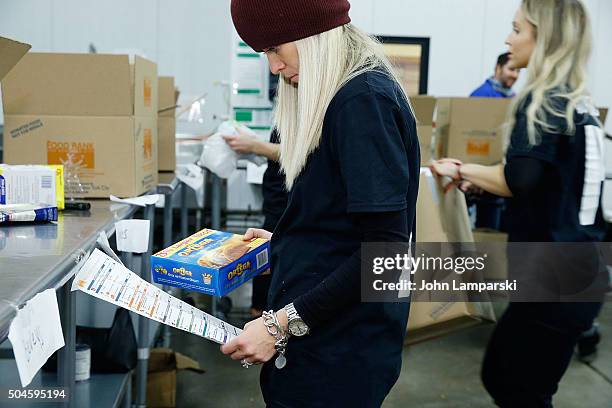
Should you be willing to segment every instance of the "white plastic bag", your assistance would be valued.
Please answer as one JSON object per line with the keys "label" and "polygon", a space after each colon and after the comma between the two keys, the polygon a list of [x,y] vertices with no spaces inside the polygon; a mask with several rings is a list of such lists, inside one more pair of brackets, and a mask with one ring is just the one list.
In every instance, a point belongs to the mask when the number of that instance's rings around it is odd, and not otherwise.
{"label": "white plastic bag", "polygon": [[200,164],[208,169],[223,179],[227,179],[233,172],[236,169],[238,156],[229,146],[223,138],[221,133],[216,133],[209,137],[204,144],[202,154],[200,160]]}
{"label": "white plastic bag", "polygon": [[[250,136],[257,138],[257,134],[247,127],[242,125],[235,121],[225,121],[218,126],[218,132],[222,135],[237,135],[237,129],[239,129]],[[245,160],[249,161],[258,166],[260,166],[267,163],[267,158],[251,153],[247,153],[245,154],[238,154],[237,159],[240,160]]]}

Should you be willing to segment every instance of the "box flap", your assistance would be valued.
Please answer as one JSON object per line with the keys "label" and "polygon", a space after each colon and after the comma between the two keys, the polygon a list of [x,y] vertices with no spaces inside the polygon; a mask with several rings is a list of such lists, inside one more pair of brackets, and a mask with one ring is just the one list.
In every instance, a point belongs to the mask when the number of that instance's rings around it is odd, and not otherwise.
{"label": "box flap", "polygon": [[2,80],[14,66],[18,63],[31,47],[31,45],[25,43],[21,43],[4,37],[0,37],[0,80]]}
{"label": "box flap", "polygon": [[176,352],[175,354],[176,362],[176,368],[180,370],[184,369],[188,369],[197,372],[201,373],[205,372],[201,368],[198,362],[180,353]]}
{"label": "box flap", "polygon": [[68,54],[52,53],[30,53],[25,56],[15,69],[6,76],[2,85],[4,109],[5,114],[80,116],[125,116],[133,114],[130,95],[129,61],[126,55]]}
{"label": "box flap", "polygon": [[158,86],[157,65],[150,61],[136,55],[134,62],[133,69],[133,102],[135,116],[142,116],[157,117],[158,107]]}
{"label": "box flap", "polygon": [[160,76],[158,82],[158,108],[159,116],[170,117],[175,117],[175,110],[177,102],[177,91],[175,90],[174,77],[166,77]]}
{"label": "box flap", "polygon": [[[609,110],[610,109],[601,107],[602,108],[598,108],[600,117],[601,124],[605,126],[606,120],[608,113]],[[0,76],[1,78],[1,74],[0,72]]]}
{"label": "box flap", "polygon": [[436,105],[436,98],[429,96],[414,96],[410,98],[419,126],[420,125],[433,125],[433,118]]}

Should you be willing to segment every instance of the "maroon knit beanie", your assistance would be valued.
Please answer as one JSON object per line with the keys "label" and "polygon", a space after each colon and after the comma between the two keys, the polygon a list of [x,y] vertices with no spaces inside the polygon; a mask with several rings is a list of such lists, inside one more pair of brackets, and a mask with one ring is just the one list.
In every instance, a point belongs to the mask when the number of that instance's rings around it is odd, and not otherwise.
{"label": "maroon knit beanie", "polygon": [[347,0],[231,0],[231,7],[232,18],[236,29],[241,38],[257,52],[286,43],[298,40],[322,33],[351,22],[348,12],[351,6]]}

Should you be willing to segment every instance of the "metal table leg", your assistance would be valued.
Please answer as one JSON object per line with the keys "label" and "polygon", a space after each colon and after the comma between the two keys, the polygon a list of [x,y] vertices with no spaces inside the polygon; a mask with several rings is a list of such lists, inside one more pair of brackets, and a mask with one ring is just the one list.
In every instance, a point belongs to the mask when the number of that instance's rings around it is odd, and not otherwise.
{"label": "metal table leg", "polygon": [[65,346],[58,351],[58,369],[57,373],[58,379],[58,385],[67,388],[69,397],[67,407],[74,407],[75,395],[75,361],[76,353],[75,349],[76,339],[76,295],[70,291],[74,277],[60,288],[60,314]]}
{"label": "metal table leg", "polygon": [[181,196],[180,200],[181,206],[181,211],[180,209],[181,217],[181,238],[187,237],[188,231],[188,219],[187,196],[187,190],[188,186],[184,183],[180,183]]}
{"label": "metal table leg", "polygon": [[[211,201],[211,212],[212,220],[211,218],[212,229],[219,230],[221,229],[221,179],[216,175],[211,173],[212,182]],[[213,296],[211,301],[212,305],[212,315],[217,317],[217,299]]]}
{"label": "metal table leg", "polygon": [[129,376],[124,392],[122,404],[122,408],[131,408],[132,388],[132,373],[130,373]]}
{"label": "metal table leg", "polygon": [[[139,315],[138,324],[138,359],[136,371],[137,379],[136,402],[136,407],[146,407],[147,374],[149,354],[149,336],[150,320]],[[141,270],[141,278],[150,283],[150,260],[153,247],[155,212],[155,205],[148,205],[145,209],[145,219],[149,220],[151,224],[151,231],[149,235],[149,247],[147,252],[142,255]]]}
{"label": "metal table leg", "polygon": [[165,199],[164,204],[164,208],[163,212],[164,216],[163,223],[163,236],[164,248],[166,248],[172,244],[173,219],[172,214],[173,216],[172,203],[173,193],[163,195]]}

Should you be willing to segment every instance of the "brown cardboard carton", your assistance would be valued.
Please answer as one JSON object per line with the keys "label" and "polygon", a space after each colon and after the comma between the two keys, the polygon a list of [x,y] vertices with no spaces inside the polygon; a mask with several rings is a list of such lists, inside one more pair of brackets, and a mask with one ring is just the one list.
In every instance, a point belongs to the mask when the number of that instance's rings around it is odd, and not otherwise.
{"label": "brown cardboard carton", "polygon": [[[478,229],[473,231],[474,241],[477,242],[493,243],[487,247],[487,252],[489,255],[489,261],[484,271],[484,276],[485,280],[498,280],[502,281],[508,279],[508,270],[506,250],[506,244],[508,241],[508,234],[492,230],[484,229]],[[496,253],[490,253],[490,251],[494,251]],[[492,261],[496,262],[493,264],[490,262]]]}
{"label": "brown cardboard carton", "polygon": [[452,157],[467,163],[473,163],[485,165],[497,164],[502,162],[506,145],[504,135],[504,129],[511,101],[507,99],[481,98],[440,98],[438,101],[435,121],[436,125],[436,136],[435,147],[436,157]]}
{"label": "brown cardboard carton", "polygon": [[[417,208],[417,242],[474,242],[464,196],[459,190],[454,189],[445,194],[439,182],[427,168],[421,170]],[[490,303],[482,303],[468,302],[467,295],[454,302],[412,302],[407,329],[406,344],[411,344],[437,337],[467,327],[479,324],[486,320],[494,320],[492,307]]]}
{"label": "brown cardboard carton", "polygon": [[169,349],[161,348],[151,349],[148,365],[147,386],[147,406],[153,408],[171,408],[176,406],[176,385],[177,371],[186,369],[200,373],[204,372],[197,362],[181,354]]}
{"label": "brown cardboard carton", "polygon": [[15,41],[4,37],[0,37],[0,81],[4,78],[14,66],[18,63],[31,47],[31,45]]}
{"label": "brown cardboard carton", "polygon": [[159,171],[170,171],[174,172],[176,167],[176,121],[175,116],[178,97],[178,91],[176,91],[173,77],[159,77],[159,102],[158,131],[158,163]]}
{"label": "brown cardboard carton", "polygon": [[135,196],[147,192],[157,185],[157,69],[155,64],[137,56],[131,66],[127,55],[106,55],[30,53],[10,72],[2,83],[4,114],[4,158],[8,164],[64,164],[67,174],[71,171],[78,174],[80,185],[79,190],[71,191],[67,182],[67,194],[91,198],[104,198],[111,194],[123,197]]}
{"label": "brown cardboard carton", "polygon": [[436,98],[429,96],[415,96],[410,98],[414,110],[417,121],[417,132],[420,144],[421,162],[422,166],[426,165],[431,159],[432,155],[431,152],[433,132],[433,118],[436,105]]}
{"label": "brown cardboard carton", "polygon": [[606,120],[608,113],[609,109],[607,108],[603,108],[603,107],[601,108],[597,108],[599,109],[600,119],[601,123],[605,126]]}

